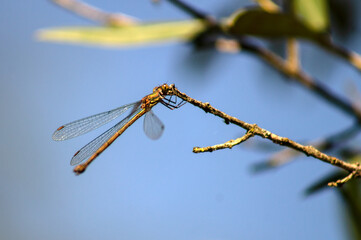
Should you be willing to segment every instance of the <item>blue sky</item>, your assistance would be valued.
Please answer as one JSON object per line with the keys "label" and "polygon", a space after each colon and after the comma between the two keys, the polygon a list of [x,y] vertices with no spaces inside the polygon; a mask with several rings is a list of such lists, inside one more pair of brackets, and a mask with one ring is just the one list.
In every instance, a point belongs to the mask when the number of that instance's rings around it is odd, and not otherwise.
{"label": "blue sky", "polygon": [[[175,83],[180,90],[197,99],[208,102],[227,113],[250,123],[254,123],[275,133],[299,141],[310,140],[338,132],[353,123],[350,118],[297,85],[289,83],[258,59],[249,54],[214,54],[207,52],[193,54],[189,45],[173,44],[117,50],[38,42],[33,38],[36,30],[48,27],[92,24],[59,8],[47,1],[36,1],[29,7],[17,1],[3,1],[0,11],[1,44],[0,49],[0,109],[3,114],[0,120],[0,151],[2,155],[0,162],[0,235],[2,239],[172,239],[204,240],[265,239],[343,239],[346,233],[341,202],[335,190],[329,190],[308,198],[303,197],[303,189],[335,168],[311,158],[302,158],[277,170],[258,175],[251,174],[251,165],[267,158],[270,153],[239,147],[212,153],[192,154],[193,146],[206,146],[221,143],[242,135],[244,131],[235,126],[225,124],[219,119],[188,104],[179,109],[172,111],[160,105],[153,110],[166,126],[163,137],[156,141],[148,139],[142,131],[142,120],[135,123],[80,176],[75,176],[69,163],[73,154],[83,146],[112,125],[108,125],[96,131],[66,142],[55,142],[50,138],[55,129],[65,123],[139,100],[151,92],[154,87],[163,83]],[[359,74],[341,60],[313,47],[310,43],[302,42],[302,63],[305,69],[331,87],[335,92],[345,95],[346,83],[353,82],[360,88]],[[93,1],[88,2],[103,9],[126,13],[147,21],[185,19],[188,17],[166,2],[156,6],[148,2]],[[202,1],[197,2],[198,6],[216,15],[223,8],[218,1]],[[361,45],[356,41],[360,36],[358,32],[347,44],[351,48],[361,53]],[[200,62],[200,68],[191,67]],[[238,7],[250,3],[245,1]]]}

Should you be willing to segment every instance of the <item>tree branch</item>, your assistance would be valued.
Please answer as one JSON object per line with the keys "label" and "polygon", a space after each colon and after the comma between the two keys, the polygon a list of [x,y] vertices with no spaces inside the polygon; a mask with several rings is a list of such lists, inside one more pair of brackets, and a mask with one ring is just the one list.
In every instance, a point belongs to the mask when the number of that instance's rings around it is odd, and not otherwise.
{"label": "tree branch", "polygon": [[[359,124],[355,124],[340,132],[326,137],[322,139],[317,140],[306,143],[313,146],[319,150],[324,152],[335,148],[341,145],[351,139],[357,136],[361,129]],[[272,169],[283,165],[289,162],[294,158],[300,155],[301,153],[289,148],[277,152],[274,154],[267,160],[263,162],[254,164],[253,168],[255,172],[258,172]]]}
{"label": "tree branch", "polygon": [[253,129],[251,129],[247,131],[245,135],[235,140],[231,140],[226,142],[225,143],[212,146],[204,147],[194,147],[192,152],[197,153],[210,152],[227,148],[231,149],[233,147],[245,141],[254,136],[254,132]]}
{"label": "tree branch", "polygon": [[203,19],[208,21],[209,22],[213,22],[215,21],[214,18],[209,15],[190,5],[180,0],[167,0],[174,5],[191,16],[197,19]]}
{"label": "tree branch", "polygon": [[361,56],[357,53],[349,50],[341,46],[334,43],[331,38],[326,38],[321,40],[315,43],[324,48],[330,52],[342,58],[347,61],[354,67],[359,71],[361,71]]}
{"label": "tree branch", "polygon": [[300,70],[300,65],[299,58],[300,60],[299,53],[299,48],[298,44],[297,39],[293,38],[290,38],[285,41],[287,41],[286,44],[287,54],[286,63],[291,72],[296,72]]}
{"label": "tree branch", "polygon": [[[357,170],[353,170],[355,171],[352,171],[349,175],[342,179],[336,180],[338,181],[328,183],[328,186],[333,187],[337,187],[341,186],[352,179],[357,173]],[[355,164],[359,167],[361,165],[357,164]]]}
{"label": "tree branch", "polygon": [[250,124],[229,115],[211,106],[208,102],[204,103],[200,101],[196,100],[181,92],[173,85],[171,85],[171,90],[169,94],[174,95],[191,104],[202,109],[207,113],[210,113],[221,118],[225,120],[225,122],[231,123],[241,127],[248,131],[252,131],[254,135],[257,135],[263,138],[270,140],[275,143],[279,145],[289,147],[295,150],[299,151],[303,153],[307,156],[311,156],[322,161],[332,165],[336,166],[345,170],[351,173],[355,172],[351,177],[361,177],[361,169],[360,165],[348,163],[337,158],[326,154],[321,152],[312,146],[305,146],[285,137],[279,136],[267,130],[260,127],[255,124]]}
{"label": "tree branch", "polygon": [[[221,41],[225,41],[229,44],[221,43],[220,45],[219,40],[215,42],[215,46],[227,46],[231,46],[234,48],[231,50],[227,49],[228,53],[229,51],[235,52],[238,46],[238,52],[242,50],[252,53],[259,57],[272,67],[285,76],[289,78],[294,80],[328,102],[332,104],[346,113],[356,118],[358,122],[361,122],[361,110],[353,104],[348,100],[339,96],[331,91],[328,87],[317,80],[308,75],[299,68],[295,68],[293,67],[276,54],[269,50],[260,46],[246,38],[240,38],[237,40],[226,40],[222,39]],[[236,41],[237,43],[230,44],[229,42]],[[221,47],[217,49],[223,50]]]}

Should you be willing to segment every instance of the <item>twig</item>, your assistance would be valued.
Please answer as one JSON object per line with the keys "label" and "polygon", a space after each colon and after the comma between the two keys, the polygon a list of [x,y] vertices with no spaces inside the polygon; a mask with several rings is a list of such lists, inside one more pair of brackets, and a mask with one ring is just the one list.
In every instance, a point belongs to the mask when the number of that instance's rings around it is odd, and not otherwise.
{"label": "twig", "polygon": [[214,18],[207,14],[184,2],[180,0],[168,0],[168,1],[188,14],[193,17],[199,19],[203,19],[208,21],[209,22],[213,22],[215,21]]}
{"label": "twig", "polygon": [[[325,49],[334,54],[346,60],[347,61],[358,70],[361,71],[361,56],[355,52],[349,50],[345,48],[334,43],[330,37],[324,37],[326,38],[321,38],[315,41],[314,42]],[[269,0],[254,0],[266,11],[271,12],[275,12],[280,11],[280,9],[278,5]],[[292,11],[292,8],[289,9]]]}
{"label": "twig", "polygon": [[253,129],[251,129],[247,131],[245,135],[235,140],[231,140],[226,142],[225,143],[212,146],[204,147],[194,147],[192,152],[197,153],[210,152],[222,149],[228,148],[230,149],[235,146],[245,141],[254,136],[254,132]]}
{"label": "twig", "polygon": [[[341,186],[352,179],[354,177],[355,177],[358,171],[356,170],[352,171],[349,175],[348,174],[345,178],[337,180],[338,181],[328,183],[328,186],[333,187],[339,187]],[[358,164],[354,164],[357,165],[359,167],[360,165]]]}
{"label": "twig", "polygon": [[305,146],[285,137],[282,137],[275,134],[254,124],[250,124],[229,115],[211,106],[208,102],[204,103],[194,99],[190,97],[184,93],[180,92],[174,85],[171,85],[171,90],[170,94],[175,95],[187,102],[193,105],[202,109],[207,113],[208,112],[225,120],[225,122],[231,123],[239,126],[243,128],[248,131],[252,130],[254,134],[266,139],[270,140],[275,143],[279,145],[289,147],[303,153],[307,156],[311,156],[318,159],[322,161],[341,168],[349,172],[355,171],[354,177],[361,177],[361,167],[355,164],[348,163],[341,160],[335,157],[326,154],[321,152],[312,146]]}
{"label": "twig", "polygon": [[289,38],[286,43],[287,51],[287,58],[286,62],[291,72],[296,72],[300,70],[299,55],[299,49],[297,40],[294,38]]}
{"label": "twig", "polygon": [[247,38],[239,38],[238,40],[234,40],[224,39],[220,38],[215,41],[214,45],[218,50],[226,52],[233,52],[231,53],[239,52],[242,50],[252,53],[264,60],[269,65],[275,69],[286,77],[294,80],[328,102],[332,104],[346,113],[356,118],[358,122],[361,122],[361,109],[354,104],[348,100],[339,96],[334,93],[325,85],[316,79],[308,75],[299,68],[299,65],[290,64],[279,56],[271,51],[259,45]]}
{"label": "twig", "polygon": [[131,17],[124,14],[114,13],[108,13],[92,6],[76,0],[51,0],[51,1],[65,9],[76,14],[77,15],[89,20],[106,25],[113,26],[125,26],[137,23],[136,22],[136,19]]}
{"label": "twig", "polygon": [[[361,56],[357,53],[349,50],[345,48],[334,43],[331,38],[321,38],[317,41],[313,42],[334,54],[346,60],[347,61],[358,70],[361,71]],[[185,12],[196,18],[208,20],[214,24],[212,25],[221,25],[215,21],[214,18],[206,14],[190,5],[183,2],[179,0],[167,0]],[[271,12],[275,12],[279,11],[279,7],[271,1],[265,0],[257,0],[258,4],[265,10]]]}
{"label": "twig", "polygon": [[346,113],[352,116],[356,117],[357,121],[361,123],[361,110],[353,105],[350,101],[339,96],[332,92],[328,87],[317,80],[308,75],[299,68],[298,71],[294,71],[282,58],[275,54],[271,51],[267,49],[257,45],[253,42],[252,42],[247,39],[243,38],[238,40],[239,43],[242,49],[246,50],[255,54],[260,57],[264,60],[275,69],[287,77],[295,80],[303,86],[309,89],[320,97],[326,100]]}
{"label": "twig", "polygon": [[358,70],[361,71],[361,56],[357,53],[349,50],[345,48],[334,43],[331,38],[324,38],[316,42],[318,45],[324,48],[334,54],[346,60],[347,61]]}

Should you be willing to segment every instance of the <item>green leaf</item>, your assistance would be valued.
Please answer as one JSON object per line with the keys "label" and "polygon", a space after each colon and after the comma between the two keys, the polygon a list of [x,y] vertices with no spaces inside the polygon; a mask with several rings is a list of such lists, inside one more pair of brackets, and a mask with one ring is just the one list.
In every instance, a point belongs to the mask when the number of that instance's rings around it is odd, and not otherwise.
{"label": "green leaf", "polygon": [[327,30],[329,26],[328,4],[326,0],[293,0],[293,6],[294,12],[301,21],[311,29],[317,32],[323,32]]}
{"label": "green leaf", "polygon": [[268,38],[291,37],[305,38],[313,40],[319,39],[325,36],[323,32],[318,32],[311,29],[304,24],[299,20],[293,16],[294,15],[278,12],[267,12],[261,9],[257,8],[251,9],[243,9],[235,13],[228,19],[226,21],[223,26],[224,26],[225,30],[234,35],[251,35]]}
{"label": "green leaf", "polygon": [[38,39],[44,41],[69,43],[86,44],[111,47],[124,47],[134,45],[138,45],[178,40],[189,40],[197,34],[205,30],[207,26],[202,20],[190,20],[188,21],[179,21],[169,22],[151,23],[139,24],[121,27],[67,27],[53,28],[41,30],[36,34]]}

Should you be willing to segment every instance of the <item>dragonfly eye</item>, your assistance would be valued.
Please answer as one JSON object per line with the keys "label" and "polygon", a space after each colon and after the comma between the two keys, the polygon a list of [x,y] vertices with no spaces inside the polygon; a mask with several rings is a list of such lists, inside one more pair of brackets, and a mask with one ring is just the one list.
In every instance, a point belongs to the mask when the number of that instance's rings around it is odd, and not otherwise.
{"label": "dragonfly eye", "polygon": [[164,84],[160,86],[161,90],[161,93],[164,97],[164,95],[168,95],[168,93],[170,89],[169,85],[168,84]]}

